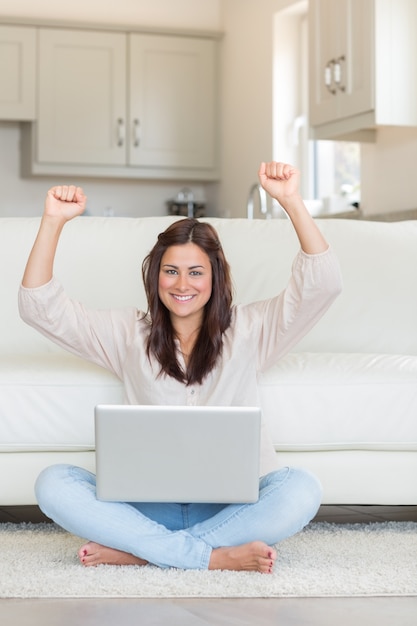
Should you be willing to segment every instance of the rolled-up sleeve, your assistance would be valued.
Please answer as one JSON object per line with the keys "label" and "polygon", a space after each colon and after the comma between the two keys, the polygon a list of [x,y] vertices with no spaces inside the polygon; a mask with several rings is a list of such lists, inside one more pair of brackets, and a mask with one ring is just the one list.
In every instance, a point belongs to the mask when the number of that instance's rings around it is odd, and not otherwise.
{"label": "rolled-up sleeve", "polygon": [[265,370],[291,350],[322,317],[342,290],[342,279],[338,259],[330,246],[325,252],[312,255],[300,250],[293,263],[291,276],[286,289],[274,298],[246,306],[253,332],[258,332],[258,370]]}
{"label": "rolled-up sleeve", "polygon": [[[59,281],[53,278],[49,282],[42,286],[35,288],[27,288],[20,286],[18,297],[18,305],[21,318],[29,325],[61,347],[75,354],[110,370],[121,378],[122,372],[122,366],[129,337],[134,331],[134,327],[138,314],[137,310],[133,308],[106,310],[89,310],[79,302],[68,297]],[[117,335],[113,330],[117,327]]]}

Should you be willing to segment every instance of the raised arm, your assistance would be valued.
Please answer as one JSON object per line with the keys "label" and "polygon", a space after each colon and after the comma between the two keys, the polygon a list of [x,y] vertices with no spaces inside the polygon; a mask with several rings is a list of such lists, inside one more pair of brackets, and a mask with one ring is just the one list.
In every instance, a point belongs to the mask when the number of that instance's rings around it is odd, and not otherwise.
{"label": "raised arm", "polygon": [[83,213],[85,209],[87,199],[80,187],[70,186],[58,186],[50,189],[47,193],[44,211],[38,233],[27,262],[22,282],[23,287],[32,288],[42,286],[51,280],[53,273],[53,266],[58,243],[61,232],[66,222]]}
{"label": "raised arm", "polygon": [[258,174],[261,185],[271,197],[275,198],[284,209],[288,215],[293,225],[301,245],[302,250],[308,254],[315,254],[323,252],[328,249],[328,244],[306,207],[299,192],[299,188],[300,172],[294,167],[288,164],[277,162],[261,163]]}

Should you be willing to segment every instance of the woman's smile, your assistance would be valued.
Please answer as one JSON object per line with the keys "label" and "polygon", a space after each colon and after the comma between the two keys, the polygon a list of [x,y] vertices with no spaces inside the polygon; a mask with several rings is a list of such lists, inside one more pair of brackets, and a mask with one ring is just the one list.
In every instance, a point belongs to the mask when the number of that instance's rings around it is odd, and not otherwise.
{"label": "woman's smile", "polygon": [[174,298],[180,302],[187,302],[193,299],[196,296],[191,295],[183,296],[175,294],[172,294]]}

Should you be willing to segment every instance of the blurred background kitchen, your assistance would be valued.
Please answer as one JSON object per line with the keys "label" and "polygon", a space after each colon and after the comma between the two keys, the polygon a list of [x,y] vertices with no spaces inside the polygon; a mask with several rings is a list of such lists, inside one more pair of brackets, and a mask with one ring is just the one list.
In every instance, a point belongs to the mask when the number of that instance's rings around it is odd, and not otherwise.
{"label": "blurred background kitchen", "polygon": [[[0,216],[40,216],[47,188],[66,181],[82,185],[88,196],[89,215],[130,216],[181,214],[192,209],[201,216],[238,217],[284,217],[280,208],[263,199],[255,188],[260,160],[286,160],[302,168],[303,194],[313,214],[371,219],[401,219],[417,216],[417,177],[414,172],[417,158],[417,5],[415,0],[310,0],[257,0],[118,0],[74,0],[70,3],[51,3],[47,0],[1,0],[0,13]],[[114,54],[124,58],[124,69],[115,72],[122,85],[107,93],[89,89],[88,72],[93,63],[91,54],[69,81],[66,117],[73,115],[74,127],[48,107],[61,105],[65,94],[56,72],[57,58],[70,67],[74,59],[58,52],[61,31],[123,37],[125,47]],[[132,101],[132,64],[144,51],[135,48],[138,35],[153,35],[195,42],[197,52],[187,77],[174,63],[174,49],[163,50],[174,70],[158,83],[158,57],[153,57],[155,81],[148,84],[148,97],[140,101],[140,115],[135,117]],[[76,119],[87,111],[93,116],[79,147],[88,149],[88,139],[103,136],[103,148],[87,159],[54,150],[54,132],[63,122],[69,141],[77,132]],[[20,59],[10,28],[33,29],[35,45],[30,61]],[[19,112],[23,70],[33,65],[32,106],[30,113]],[[127,101],[108,138],[100,130],[122,90]],[[158,156],[135,157],[149,137],[172,141]],[[126,155],[123,164],[106,156],[107,142]],[[146,70],[138,63],[134,80]],[[85,45],[77,38],[77,56]],[[206,56],[203,62],[199,46],[203,42]],[[167,127],[170,110],[175,123]],[[348,23],[350,36],[340,31]],[[152,134],[143,123],[150,119]],[[102,75],[100,86],[108,79]]]}

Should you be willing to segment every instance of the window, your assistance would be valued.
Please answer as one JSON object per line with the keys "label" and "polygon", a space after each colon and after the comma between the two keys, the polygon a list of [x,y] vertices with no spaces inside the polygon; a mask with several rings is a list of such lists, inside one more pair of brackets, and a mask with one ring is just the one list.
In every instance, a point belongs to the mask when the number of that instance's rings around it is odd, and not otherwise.
{"label": "window", "polygon": [[314,141],[309,138],[308,111],[308,46],[307,1],[303,0],[276,14],[274,24],[274,57],[273,61],[274,99],[273,104],[274,126],[274,159],[294,163],[302,172],[302,194],[309,209],[313,215],[334,214],[357,209],[360,201],[360,145],[354,142]]}

